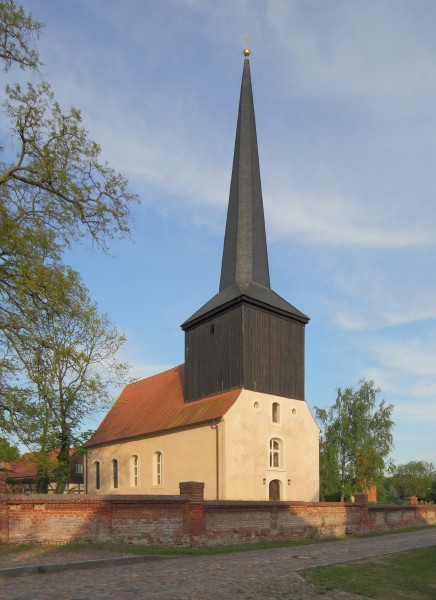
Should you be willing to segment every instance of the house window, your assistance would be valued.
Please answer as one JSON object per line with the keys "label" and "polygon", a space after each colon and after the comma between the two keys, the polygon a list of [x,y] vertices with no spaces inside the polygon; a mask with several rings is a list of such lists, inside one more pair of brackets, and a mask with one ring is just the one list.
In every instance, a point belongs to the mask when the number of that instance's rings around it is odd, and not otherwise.
{"label": "house window", "polygon": [[75,466],[75,470],[76,474],[83,474],[83,464],[76,464]]}
{"label": "house window", "polygon": [[275,423],[280,423],[280,407],[279,403],[275,402],[272,405],[272,422]]}
{"label": "house window", "polygon": [[112,487],[115,489],[119,488],[118,487],[118,460],[114,459],[113,461],[112,459]]}
{"label": "house window", "polygon": [[162,475],[163,467],[162,454],[159,450],[153,454],[153,485],[162,485]]}
{"label": "house window", "polygon": [[100,488],[101,483],[100,476],[100,462],[95,462],[95,486],[98,491]]}
{"label": "house window", "polygon": [[276,438],[272,438],[270,441],[269,456],[269,464],[270,468],[280,468],[282,465],[282,441]]}
{"label": "house window", "polygon": [[133,455],[131,458],[131,483],[132,487],[138,487],[139,462],[139,459],[137,455]]}

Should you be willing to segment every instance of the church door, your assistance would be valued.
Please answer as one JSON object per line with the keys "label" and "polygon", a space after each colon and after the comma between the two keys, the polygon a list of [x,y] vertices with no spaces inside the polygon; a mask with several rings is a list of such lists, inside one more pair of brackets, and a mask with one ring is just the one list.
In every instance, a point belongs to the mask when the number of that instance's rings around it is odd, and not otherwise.
{"label": "church door", "polygon": [[269,484],[269,500],[272,501],[279,501],[280,499],[280,481],[278,480],[272,480]]}

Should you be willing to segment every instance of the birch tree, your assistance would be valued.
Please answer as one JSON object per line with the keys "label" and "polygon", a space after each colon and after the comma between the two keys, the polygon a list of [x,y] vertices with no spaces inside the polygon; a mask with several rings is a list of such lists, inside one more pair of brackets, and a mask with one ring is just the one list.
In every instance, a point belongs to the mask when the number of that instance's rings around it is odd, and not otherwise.
{"label": "birch tree", "polygon": [[381,390],[375,387],[375,382],[361,379],[357,391],[350,387],[338,388],[336,402],[328,410],[315,407],[316,417],[322,428],[320,443],[320,478],[321,496],[330,499],[348,500],[355,492],[366,491],[382,477],[387,465],[387,460],[393,446],[392,428],[394,424],[392,420],[393,406],[386,404],[384,400],[378,400]]}

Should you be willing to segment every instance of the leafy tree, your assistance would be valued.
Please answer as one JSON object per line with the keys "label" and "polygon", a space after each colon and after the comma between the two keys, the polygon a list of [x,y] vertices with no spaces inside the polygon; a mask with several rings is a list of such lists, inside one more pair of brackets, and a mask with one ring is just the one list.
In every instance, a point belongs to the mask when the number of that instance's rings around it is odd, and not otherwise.
{"label": "leafy tree", "polygon": [[[15,309],[21,305],[23,297],[31,297],[34,303],[45,304],[59,301],[63,273],[61,266],[62,251],[73,242],[86,236],[105,250],[108,239],[128,234],[129,230],[131,206],[136,197],[128,192],[126,179],[101,160],[101,148],[90,139],[82,125],[80,112],[74,108],[64,111],[56,101],[48,82],[36,84],[7,86],[5,92],[4,112],[9,120],[11,153],[0,165],[0,332],[19,333],[26,323],[25,315],[21,320]],[[25,14],[22,8],[17,8],[13,0],[0,3],[0,43],[3,50],[0,55],[6,69],[15,63],[24,68],[35,69],[39,62],[37,51],[29,45],[33,33],[38,33],[41,25]]]}
{"label": "leafy tree", "polygon": [[6,110],[12,123],[12,135],[19,145],[15,162],[0,163],[0,234],[0,297],[2,308],[0,315],[0,329],[18,333],[26,320],[10,319],[11,307],[21,306],[23,296],[31,296],[34,302],[44,305],[59,297],[60,260],[63,249],[79,238],[87,235],[104,248],[107,239],[128,233],[130,204],[134,197],[126,191],[127,181],[99,159],[100,149],[98,145],[88,140],[87,133],[81,126],[80,113],[74,109],[65,114],[54,100],[48,84],[43,83],[36,87],[30,84],[24,92],[19,85],[7,90]]}
{"label": "leafy tree", "polygon": [[[101,159],[101,149],[88,135],[77,109],[63,110],[56,100],[49,83],[43,81],[5,87],[4,112],[9,123],[8,154],[4,150],[0,167],[0,428],[15,432],[24,443],[44,457],[52,449],[62,449],[57,483],[60,490],[66,474],[66,446],[79,440],[79,430],[85,419],[107,395],[111,377],[104,377],[99,365],[112,362],[116,379],[123,370],[114,357],[123,340],[105,317],[100,316],[78,274],[62,263],[64,249],[84,238],[91,240],[100,248],[106,251],[109,239],[129,234],[132,204],[137,198],[128,192],[126,179]],[[36,77],[41,63],[35,44],[42,26],[12,0],[0,1],[0,58],[5,72],[15,66],[32,71]],[[45,458],[40,459],[43,472]]]}
{"label": "leafy tree", "polygon": [[335,404],[327,410],[315,407],[316,416],[322,427],[320,446],[320,476],[321,498],[344,501],[352,496],[355,492],[364,491],[379,480],[385,470],[386,460],[393,445],[392,429],[393,423],[391,418],[393,406],[378,400],[380,389],[376,388],[374,382],[361,379],[358,390],[348,387],[343,390],[339,387]]}
{"label": "leafy tree", "polygon": [[44,457],[51,450],[58,450],[58,465],[55,471],[56,491],[62,494],[69,477],[70,447],[83,445],[82,429],[88,418],[109,404],[111,385],[125,384],[127,365],[116,361],[116,354],[125,340],[110,323],[107,317],[99,314],[96,306],[89,298],[88,293],[76,274],[72,271],[69,302],[60,310],[55,307],[45,307],[43,311],[38,308],[26,307],[26,313],[29,320],[29,330],[17,339],[11,335],[11,342],[27,377],[28,396],[24,408],[20,397],[11,408],[8,426],[29,448],[39,450]]}
{"label": "leafy tree", "polygon": [[18,459],[20,455],[18,448],[15,446],[10,444],[8,440],[4,437],[0,437],[0,462],[6,461],[4,462],[14,461]]}
{"label": "leafy tree", "polygon": [[37,69],[40,64],[39,56],[36,50],[32,47],[41,30],[42,24],[34,20],[31,15],[26,15],[22,7],[17,7],[13,0],[0,1],[0,58],[3,62],[5,72],[14,64],[18,65],[23,69]]}
{"label": "leafy tree", "polygon": [[436,469],[434,463],[423,461],[411,461],[406,464],[395,466],[391,470],[391,476],[389,480],[390,486],[399,498],[404,498],[412,496],[416,496],[421,500],[430,499],[431,488],[436,479]]}
{"label": "leafy tree", "polygon": [[428,500],[434,503],[436,503],[436,477],[435,477],[430,488],[428,496]]}

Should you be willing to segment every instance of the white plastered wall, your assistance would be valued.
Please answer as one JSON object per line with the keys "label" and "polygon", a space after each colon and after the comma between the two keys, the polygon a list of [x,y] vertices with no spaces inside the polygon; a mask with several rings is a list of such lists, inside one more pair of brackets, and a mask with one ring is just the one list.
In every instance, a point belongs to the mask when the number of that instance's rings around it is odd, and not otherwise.
{"label": "white plastered wall", "polygon": [[[147,438],[117,443],[90,449],[87,459],[87,492],[107,494],[179,494],[179,482],[195,480],[205,483],[205,496],[210,499],[216,499],[216,433],[212,426],[209,424],[175,432],[169,432]],[[162,452],[162,481],[160,485],[154,485],[153,466],[153,457],[156,452]],[[114,459],[118,461],[119,483],[118,488],[114,489],[112,483],[112,463]],[[138,455],[138,487],[133,486],[133,473],[132,458]],[[100,490],[95,489],[95,461],[100,461]]]}
{"label": "white plastered wall", "polygon": [[[280,500],[319,501],[319,429],[306,402],[244,390],[238,400],[226,414],[220,426],[224,431],[225,473],[223,477],[224,495],[226,499],[245,500],[269,500],[269,484],[271,480],[280,480]],[[279,439],[282,452],[279,468],[272,468],[269,464],[269,446],[271,438]],[[278,423],[272,423],[272,404],[278,402],[280,409],[280,418]]]}

